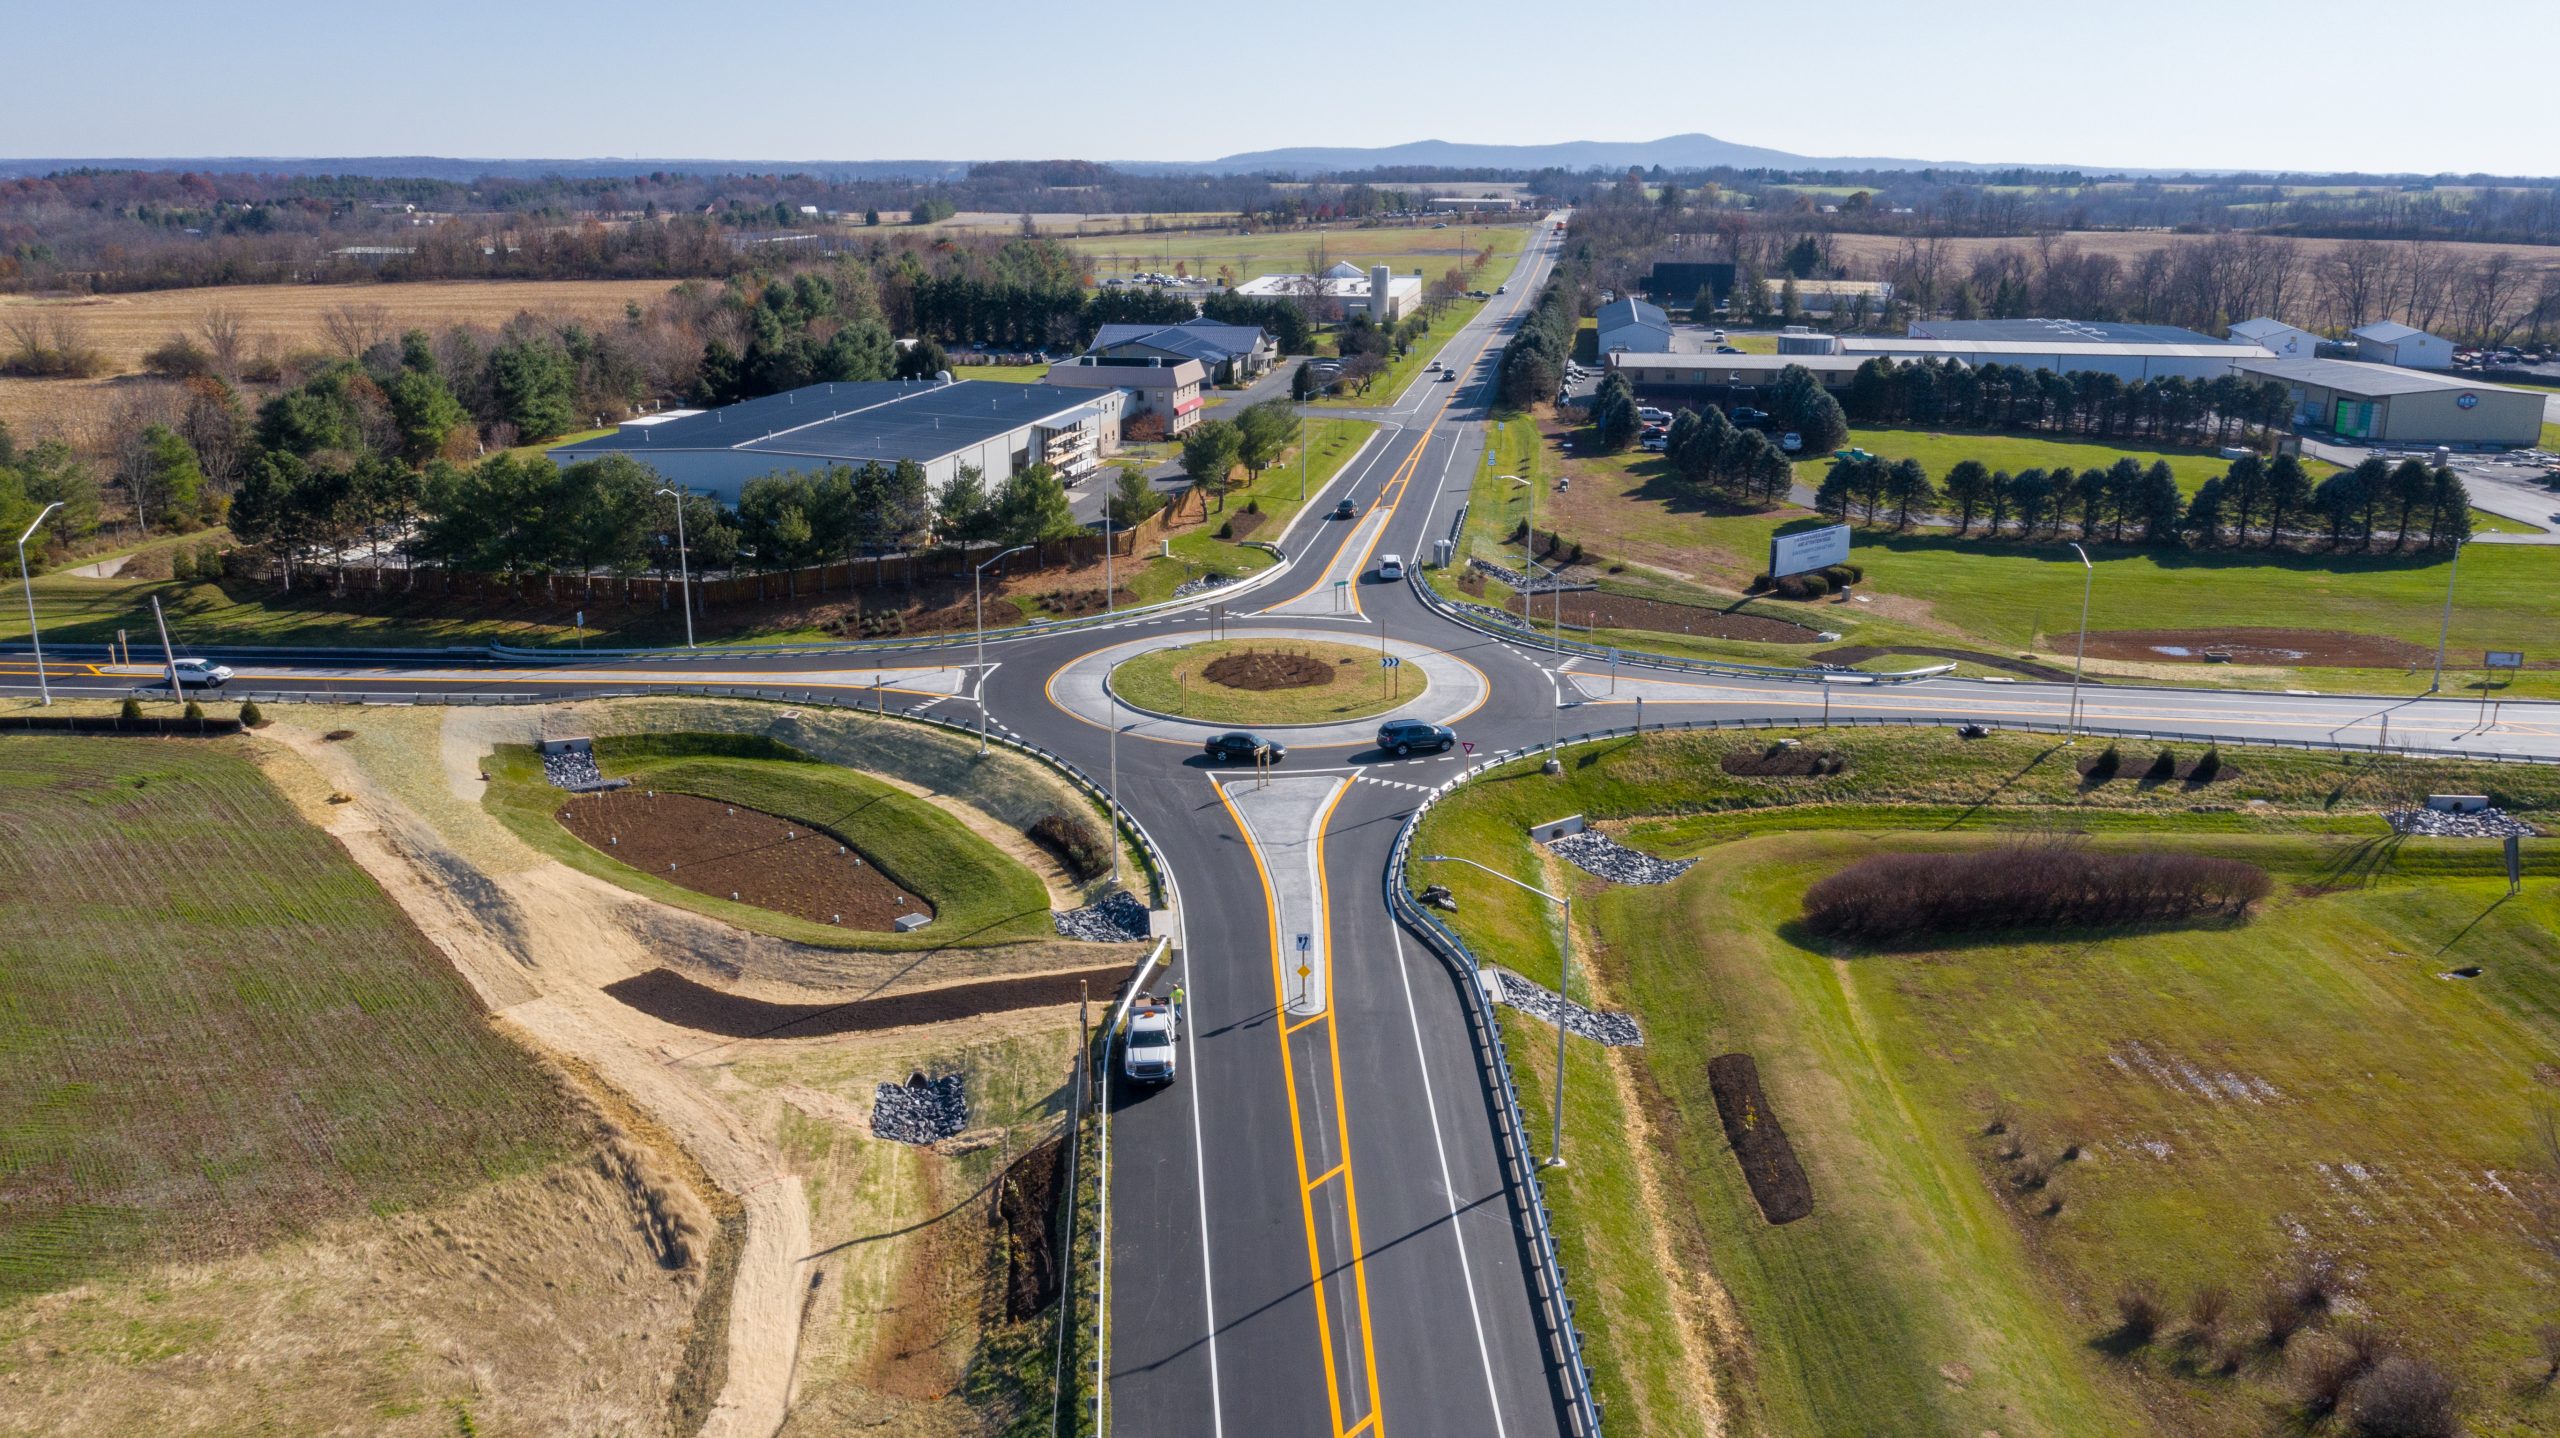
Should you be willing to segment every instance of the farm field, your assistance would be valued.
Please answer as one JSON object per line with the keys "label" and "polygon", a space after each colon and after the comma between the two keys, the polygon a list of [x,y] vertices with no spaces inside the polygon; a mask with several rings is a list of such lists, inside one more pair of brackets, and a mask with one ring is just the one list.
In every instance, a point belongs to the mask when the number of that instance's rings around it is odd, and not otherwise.
{"label": "farm field", "polygon": [[1070,247],[1094,259],[1097,278],[1144,272],[1183,273],[1240,282],[1266,274],[1307,272],[1311,258],[1322,266],[1345,261],[1364,267],[1385,262],[1400,276],[1420,271],[1427,282],[1489,246],[1494,250],[1492,263],[1472,284],[1486,289],[1506,279],[1530,232],[1526,221],[1504,224],[1457,224],[1438,230],[1425,227],[1297,229],[1248,234],[1187,233],[1081,236],[1066,240]]}
{"label": "farm field", "polygon": [[[2129,261],[2155,249],[2193,244],[2209,237],[2198,234],[2120,231],[2066,231],[2054,237],[2059,244],[2077,246],[2083,253],[2102,254]],[[2505,253],[2532,274],[2560,267],[2560,258],[2550,247],[2443,241],[2430,243],[2431,249],[2459,263],[2468,264],[2476,257],[2492,251]],[[1899,252],[1901,236],[1844,234],[1834,237],[1838,261],[1863,274]],[[1969,268],[1974,259],[2004,247],[2027,249],[2034,243],[2026,236],[1950,237],[1938,242],[1944,261],[1961,269]],[[2305,264],[2315,264],[2345,241],[2302,237],[2292,242]]]}
{"label": "farm field", "polygon": [[[0,1427],[12,1431],[131,1431],[203,1424],[449,1435],[461,1414],[512,1426],[545,1411],[603,1432],[656,1426],[699,1271],[660,1262],[631,1218],[636,1196],[599,1166],[595,1124],[529,1053],[499,1033],[442,955],[326,834],[305,824],[240,742],[15,737],[0,753],[0,923],[11,938],[0,985],[0,1393]],[[540,1278],[552,1264],[586,1275],[547,1293]],[[588,1346],[607,1351],[569,1372],[556,1357]]]}
{"label": "farm field", "polygon": [[246,353],[257,354],[263,342],[278,354],[327,345],[326,316],[341,308],[378,309],[391,335],[408,326],[433,330],[455,324],[501,325],[522,311],[595,322],[620,317],[628,304],[648,302],[673,288],[668,281],[441,281],[368,285],[242,285],[69,298],[0,294],[0,332],[20,315],[71,316],[119,374],[140,371],[144,354],[179,332],[190,332],[211,310],[228,310],[242,321]]}
{"label": "farm field", "polygon": [[[2552,1043],[2554,863],[2541,861],[2523,899],[2504,902],[2494,844],[2383,841],[2373,806],[2448,780],[2447,773],[2239,749],[2222,756],[2267,806],[2198,817],[2177,785],[2138,789],[2147,746],[2083,806],[2064,750],[2012,735],[1991,755],[1934,732],[1797,735],[1848,759],[1845,775],[1761,780],[1720,771],[1724,750],[1760,753],[1776,734],[1693,735],[1585,749],[1556,782],[1523,765],[1444,802],[1425,822],[1420,846],[1476,858],[1530,882],[1575,884],[1584,997],[1639,1017],[1642,1049],[1577,1048],[1567,1087],[1568,1170],[1548,1178],[1608,1404],[1648,1434],[1707,1433],[1713,1404],[1729,1432],[1948,1431],[2262,1433],[2288,1417],[2288,1359],[2254,1328],[2261,1284],[2317,1264],[2341,1278],[2331,1325],[2367,1321],[2457,1378],[2475,1434],[2545,1431],[2531,1332],[2541,1313],[2525,1200],[2544,1181],[2532,1139],[2540,1063]],[[1811,880],[1878,849],[2017,843],[2016,829],[2086,819],[2103,847],[2130,842],[2244,858],[2276,873],[2279,895],[2244,925],[1985,939],[1880,952],[1808,939],[1792,920]],[[1705,1061],[1732,1051],[1756,1056],[1770,1105],[1812,1180],[1813,1214],[1779,1227],[1766,1223],[1725,1146]],[[1647,851],[1709,860],[1662,889],[1608,887],[1521,844],[1520,824],[1580,809]],[[1543,905],[1495,885],[1462,885],[1459,924],[1484,957],[1553,984],[1557,933]],[[1531,1132],[1544,1136],[1553,1030],[1505,1012]],[[2171,1316],[2147,1342],[2121,1335],[2113,1298],[2130,1281],[2154,1290]],[[2216,1284],[2233,1295],[2211,1338],[2188,1338],[2190,1298]],[[2514,802],[2546,814],[2560,795],[2542,781]]]}

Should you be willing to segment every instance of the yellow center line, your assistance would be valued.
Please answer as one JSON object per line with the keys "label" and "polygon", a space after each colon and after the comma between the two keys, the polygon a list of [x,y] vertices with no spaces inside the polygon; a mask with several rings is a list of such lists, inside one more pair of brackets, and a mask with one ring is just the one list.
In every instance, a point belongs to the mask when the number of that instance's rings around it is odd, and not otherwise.
{"label": "yellow center line", "polygon": [[[1337,1435],[1369,1430],[1382,1435],[1373,1338],[1347,1117],[1341,1079],[1338,1034],[1330,986],[1334,955],[1331,943],[1328,884],[1323,865],[1324,838],[1334,811],[1351,785],[1339,782],[1319,813],[1314,828],[1317,922],[1322,928],[1329,974],[1325,1012],[1306,1022],[1326,1024],[1336,1122],[1343,1158],[1335,1168],[1312,1180],[1308,1175],[1303,1122],[1295,1081],[1295,1066],[1286,1025],[1279,1036],[1310,1267],[1311,1291],[1315,1297],[1332,1425]],[[1338,1174],[1342,1180],[1357,1317],[1366,1376],[1367,1413],[1355,1427],[1343,1429],[1340,1378],[1333,1354],[1330,1308],[1326,1298],[1323,1258],[1316,1228],[1314,1192]],[[1240,832],[1253,859],[1265,896],[1276,1012],[1285,1014],[1287,1001],[1277,897],[1257,840],[1222,782],[1212,779],[1212,786]]]}
{"label": "yellow center line", "polygon": [[1309,1181],[1309,1188],[1320,1187],[1333,1178],[1344,1174],[1344,1165],[1338,1165]]}

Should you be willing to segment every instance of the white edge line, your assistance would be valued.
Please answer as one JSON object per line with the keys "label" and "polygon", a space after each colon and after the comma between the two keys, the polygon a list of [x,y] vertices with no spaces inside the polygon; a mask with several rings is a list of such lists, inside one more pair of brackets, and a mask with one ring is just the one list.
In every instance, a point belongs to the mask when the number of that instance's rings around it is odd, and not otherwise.
{"label": "white edge line", "polygon": [[1429,1070],[1401,938],[1401,922],[1390,912],[1389,921],[1420,1074],[1438,1158],[1443,1191],[1451,1222],[1451,1238],[1457,1250],[1491,1410],[1497,1438],[1506,1434],[1488,1343],[1465,1240]]}

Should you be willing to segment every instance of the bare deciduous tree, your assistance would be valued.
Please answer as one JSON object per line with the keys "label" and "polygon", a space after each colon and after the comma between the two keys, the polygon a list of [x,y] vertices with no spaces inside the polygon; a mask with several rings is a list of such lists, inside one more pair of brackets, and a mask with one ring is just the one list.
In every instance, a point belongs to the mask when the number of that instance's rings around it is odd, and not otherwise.
{"label": "bare deciduous tree", "polygon": [[387,308],[379,304],[350,303],[332,307],[322,315],[322,328],[334,351],[349,359],[358,359],[375,346],[391,338],[394,332],[392,318]]}

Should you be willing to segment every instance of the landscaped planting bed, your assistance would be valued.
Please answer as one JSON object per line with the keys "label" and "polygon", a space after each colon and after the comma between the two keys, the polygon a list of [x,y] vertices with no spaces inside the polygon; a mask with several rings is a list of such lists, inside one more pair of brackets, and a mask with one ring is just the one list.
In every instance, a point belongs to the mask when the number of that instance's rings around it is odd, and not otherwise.
{"label": "landscaped planting bed", "polygon": [[573,799],[556,812],[561,824],[600,853],[694,891],[851,929],[888,931],[903,914],[932,914],[930,905],[895,881],[844,840],[803,818],[782,817],[684,793],[634,788]]}

